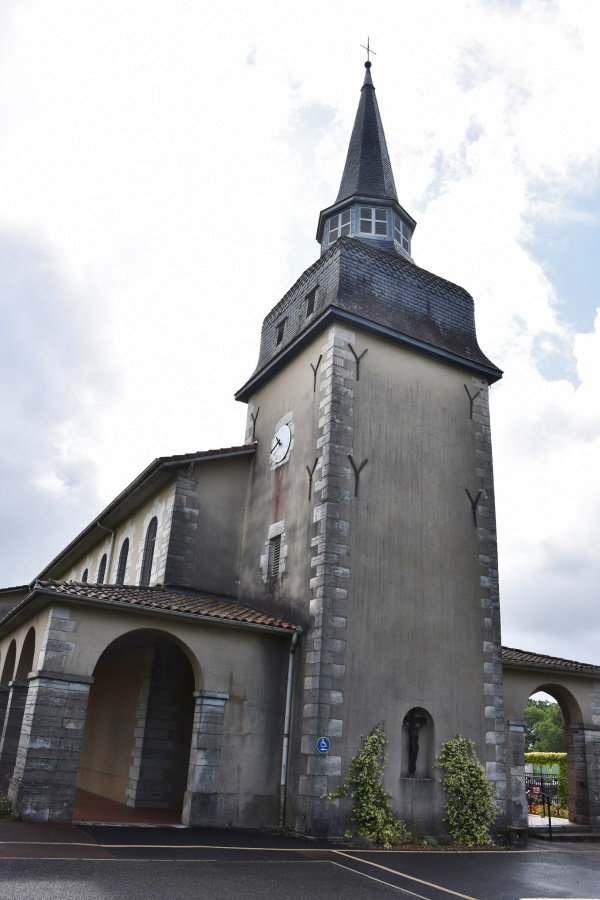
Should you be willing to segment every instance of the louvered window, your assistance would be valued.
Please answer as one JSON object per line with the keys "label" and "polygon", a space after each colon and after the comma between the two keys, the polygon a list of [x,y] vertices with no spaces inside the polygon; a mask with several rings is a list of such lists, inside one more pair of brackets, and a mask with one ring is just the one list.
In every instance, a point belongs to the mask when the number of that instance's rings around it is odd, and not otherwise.
{"label": "louvered window", "polygon": [[269,546],[269,570],[268,574],[271,576],[275,576],[279,575],[280,567],[281,545],[281,534],[271,539]]}

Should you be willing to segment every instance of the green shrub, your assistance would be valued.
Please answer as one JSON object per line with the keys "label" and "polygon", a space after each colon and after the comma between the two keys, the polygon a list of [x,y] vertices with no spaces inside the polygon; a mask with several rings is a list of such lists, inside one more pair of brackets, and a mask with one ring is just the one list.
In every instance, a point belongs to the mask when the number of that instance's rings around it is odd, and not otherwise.
{"label": "green shrub", "polygon": [[[386,743],[383,724],[373,728],[365,740],[362,748],[352,761],[342,785],[335,792],[325,795],[327,800],[334,800],[351,794],[353,798],[352,820],[356,824],[357,835],[387,847],[410,840],[410,834],[404,822],[395,817],[389,805],[391,795],[384,788],[382,783],[384,766],[386,759],[383,749]],[[347,838],[353,833],[346,833]]]}
{"label": "green shrub", "polygon": [[443,784],[446,795],[446,813],[444,821],[452,838],[459,844],[471,846],[485,845],[491,843],[489,830],[498,814],[494,801],[494,790],[487,778],[483,767],[476,756],[473,741],[464,738],[457,734],[455,738],[448,741],[443,745],[436,765],[444,771]]}

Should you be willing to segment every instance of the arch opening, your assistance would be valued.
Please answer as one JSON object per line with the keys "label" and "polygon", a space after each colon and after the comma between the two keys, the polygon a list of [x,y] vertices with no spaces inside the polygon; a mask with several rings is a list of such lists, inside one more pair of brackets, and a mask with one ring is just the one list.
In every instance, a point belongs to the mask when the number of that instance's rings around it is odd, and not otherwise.
{"label": "arch opening", "polygon": [[195,678],[191,662],[179,645],[165,633],[144,629],[125,634],[111,643],[99,657],[94,670],[94,682],[91,686],[82,743],[77,782],[78,794],[74,818],[82,818],[81,807],[101,798],[128,808],[127,821],[136,821],[134,810],[181,810],[187,782],[193,723]]}
{"label": "arch opening", "polygon": [[547,815],[549,802],[552,817],[563,818],[574,823],[585,823],[589,821],[589,798],[585,786],[586,759],[582,712],[577,700],[569,690],[560,684],[545,683],[539,685],[529,696],[524,713],[524,753],[553,754],[566,754],[566,766],[558,758],[555,763],[551,758],[541,763],[525,756],[525,788],[529,815]]}
{"label": "arch opening", "polygon": [[13,639],[10,644],[6,656],[2,670],[2,676],[0,680],[0,685],[7,686],[13,679],[13,674],[15,669],[16,657],[16,641]]}
{"label": "arch opening", "polygon": [[35,630],[32,626],[28,631],[23,644],[15,677],[18,680],[25,680],[34,667],[35,639]]}

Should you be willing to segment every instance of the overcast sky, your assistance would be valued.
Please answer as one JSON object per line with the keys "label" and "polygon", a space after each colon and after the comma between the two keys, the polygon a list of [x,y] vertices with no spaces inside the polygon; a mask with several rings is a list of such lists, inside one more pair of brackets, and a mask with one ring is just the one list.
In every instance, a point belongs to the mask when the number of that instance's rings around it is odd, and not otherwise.
{"label": "overcast sky", "polygon": [[0,6],[0,166],[1,440],[0,584],[30,582],[47,562],[156,456],[242,443],[246,408],[232,398],[256,366],[262,319],[319,253],[315,235],[319,210],[335,201],[361,87],[367,35],[375,52],[372,71],[401,203],[419,222],[412,247],[416,263],[465,287],[474,296],[480,346],[507,374],[491,391],[504,644],[600,664],[600,291],[600,4],[595,0],[387,0],[284,3],[267,0],[221,3],[181,0],[5,0]]}

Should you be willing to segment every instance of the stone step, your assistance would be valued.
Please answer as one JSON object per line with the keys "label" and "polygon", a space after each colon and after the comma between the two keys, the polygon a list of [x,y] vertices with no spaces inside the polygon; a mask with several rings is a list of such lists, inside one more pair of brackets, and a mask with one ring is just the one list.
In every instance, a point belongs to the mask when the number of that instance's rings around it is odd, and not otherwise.
{"label": "stone step", "polygon": [[600,842],[600,831],[591,831],[585,826],[575,826],[568,828],[553,828],[551,839],[549,835],[548,828],[529,828],[528,833],[530,837],[548,841],[550,840],[563,842],[567,841]]}

